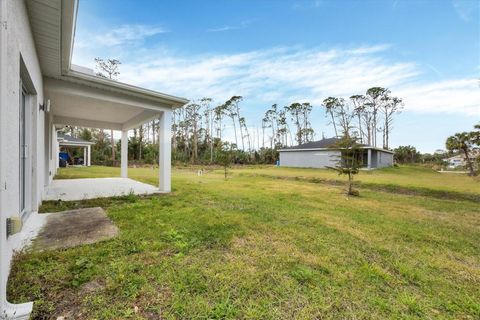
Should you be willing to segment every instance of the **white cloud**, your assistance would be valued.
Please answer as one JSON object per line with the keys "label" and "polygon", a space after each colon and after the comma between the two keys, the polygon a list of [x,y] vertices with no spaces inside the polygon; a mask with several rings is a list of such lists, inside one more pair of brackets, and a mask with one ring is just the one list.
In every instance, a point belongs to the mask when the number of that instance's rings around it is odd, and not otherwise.
{"label": "white cloud", "polygon": [[237,30],[241,28],[237,26],[231,26],[228,25],[224,26],[216,28],[207,29],[207,32],[222,32],[224,31]]}
{"label": "white cloud", "polygon": [[417,85],[408,85],[400,89],[396,94],[404,99],[407,109],[419,112],[428,113],[447,113],[466,114],[480,118],[480,83],[478,79],[453,79],[429,84]]}
{"label": "white cloud", "polygon": [[148,37],[167,32],[167,31],[162,28],[153,26],[139,25],[123,25],[104,34],[95,37],[96,43],[101,45],[108,46],[114,46],[131,42],[135,42],[140,41]]}
{"label": "white cloud", "polygon": [[452,4],[456,12],[461,19],[465,21],[469,21],[476,10],[478,11],[480,7],[480,3],[478,1],[474,0],[452,0]]}
{"label": "white cloud", "polygon": [[296,1],[293,5],[292,8],[296,10],[309,9],[322,7],[325,3],[325,1],[323,0],[304,0],[300,1]]}
{"label": "white cloud", "polygon": [[[336,48],[328,50],[295,48],[274,48],[227,55],[219,54],[192,56],[182,56],[165,48],[128,50],[118,51],[102,51],[102,56],[116,56],[122,61],[120,80],[129,83],[193,99],[208,96],[222,102],[233,95],[241,95],[245,97],[244,106],[254,114],[256,107],[262,106],[261,113],[271,103],[287,104],[293,101],[309,101],[318,107],[324,98],[331,95],[348,97],[353,94],[363,93],[368,87],[381,86],[390,88],[395,95],[405,99],[405,110],[426,113],[451,113],[480,116],[480,90],[478,80],[472,79],[442,79],[442,81],[429,82],[421,81],[422,73],[427,71],[424,66],[411,61],[395,61],[388,58],[389,45],[378,45],[349,48]],[[98,52],[78,50],[76,57],[81,61],[92,61]]]}
{"label": "white cloud", "polygon": [[251,22],[250,20],[244,20],[238,25],[226,25],[219,27],[207,29],[207,32],[223,32],[227,31],[238,30],[246,28]]}

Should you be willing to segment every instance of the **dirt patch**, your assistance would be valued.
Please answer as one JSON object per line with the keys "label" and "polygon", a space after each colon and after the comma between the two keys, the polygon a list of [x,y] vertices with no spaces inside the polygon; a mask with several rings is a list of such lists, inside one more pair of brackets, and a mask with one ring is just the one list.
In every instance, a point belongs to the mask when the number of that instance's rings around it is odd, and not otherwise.
{"label": "dirt patch", "polygon": [[49,214],[45,225],[40,232],[34,242],[33,249],[36,251],[50,250],[62,248],[67,248],[86,244],[90,244],[115,237],[118,233],[118,229],[107,216],[102,208],[97,207],[95,208],[89,208],[66,211]]}

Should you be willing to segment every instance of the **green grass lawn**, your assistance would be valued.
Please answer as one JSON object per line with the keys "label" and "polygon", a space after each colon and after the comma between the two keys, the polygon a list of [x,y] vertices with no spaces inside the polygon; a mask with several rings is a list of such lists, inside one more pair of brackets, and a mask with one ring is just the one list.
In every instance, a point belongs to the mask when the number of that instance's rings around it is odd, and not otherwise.
{"label": "green grass lawn", "polygon": [[[476,199],[480,193],[479,182],[463,175],[441,174],[419,167],[401,167],[359,174],[361,197],[345,197],[339,176],[325,170],[265,167],[232,168],[229,179],[225,181],[221,170],[208,170],[200,178],[189,168],[173,170],[173,190],[172,194],[142,198],[129,196],[112,200],[97,200],[63,204],[47,203],[44,210],[102,204],[121,232],[118,238],[96,244],[58,251],[22,254],[16,257],[9,283],[9,300],[16,302],[35,301],[34,317],[43,319],[74,312],[76,319],[226,319],[356,319],[423,318],[480,319],[480,205]],[[118,168],[91,167],[62,169],[58,178],[119,176]],[[156,185],[158,171],[140,168],[128,170],[131,178]],[[447,197],[439,197],[445,190]]]}

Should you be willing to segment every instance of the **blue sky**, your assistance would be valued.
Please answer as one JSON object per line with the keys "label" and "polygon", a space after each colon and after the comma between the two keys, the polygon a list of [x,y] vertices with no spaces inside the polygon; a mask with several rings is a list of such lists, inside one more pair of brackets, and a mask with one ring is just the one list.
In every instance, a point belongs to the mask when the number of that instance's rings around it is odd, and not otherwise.
{"label": "blue sky", "polygon": [[120,81],[192,99],[209,96],[219,104],[233,95],[243,95],[242,108],[250,127],[260,127],[263,114],[273,102],[283,106],[295,101],[310,101],[314,106],[312,123],[318,137],[332,135],[333,131],[320,105],[326,96],[347,96],[362,93],[371,86],[389,87],[393,94],[404,99],[405,109],[396,119],[390,145],[394,146],[411,144],[426,153],[443,147],[446,137],[456,132],[469,130],[480,121],[480,0],[432,0],[428,1],[406,0],[351,1],[344,0],[282,1],[265,0],[162,1],[80,0],[73,62],[77,64],[92,67],[94,57],[115,58],[122,60]]}

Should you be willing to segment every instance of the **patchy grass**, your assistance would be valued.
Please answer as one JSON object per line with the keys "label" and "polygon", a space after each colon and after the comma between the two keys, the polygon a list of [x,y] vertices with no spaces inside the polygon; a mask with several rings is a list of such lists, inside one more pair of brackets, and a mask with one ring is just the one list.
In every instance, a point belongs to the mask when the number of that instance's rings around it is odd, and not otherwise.
{"label": "patchy grass", "polygon": [[[190,169],[174,170],[171,195],[94,200],[71,203],[47,203],[43,210],[98,205],[102,205],[120,230],[119,238],[91,245],[45,253],[25,253],[15,258],[8,288],[9,299],[14,302],[35,301],[34,318],[41,319],[70,314],[76,319],[132,319],[219,318],[269,319],[356,318],[361,319],[416,318],[478,319],[480,315],[480,209],[478,202],[452,197],[440,199],[429,194],[382,192],[364,186],[393,184],[411,190],[419,189],[466,194],[480,194],[478,182],[467,177],[438,174],[421,168],[393,168],[359,175],[361,198],[346,198],[334,180],[339,180],[333,172],[322,170],[252,167],[233,169],[228,180],[224,180],[221,170],[206,171],[200,178]],[[91,167],[60,170],[59,178],[103,176],[119,176],[118,168]],[[144,168],[128,170],[131,177],[153,185],[157,182],[157,171]]]}

